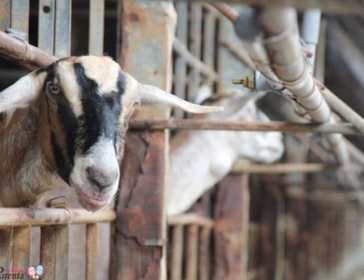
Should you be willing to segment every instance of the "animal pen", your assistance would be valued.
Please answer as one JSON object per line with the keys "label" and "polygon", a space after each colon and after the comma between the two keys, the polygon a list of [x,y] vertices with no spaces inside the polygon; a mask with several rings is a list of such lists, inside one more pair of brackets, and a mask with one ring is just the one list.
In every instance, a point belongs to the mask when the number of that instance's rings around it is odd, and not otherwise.
{"label": "animal pen", "polygon": [[[201,92],[217,93],[206,98],[213,104],[235,92],[252,96],[268,91],[267,96],[257,102],[272,120],[219,119],[195,118],[179,109],[170,110],[168,106],[146,106],[138,109],[129,124],[124,158],[120,166],[120,187],[113,206],[91,213],[59,197],[51,198],[40,208],[0,208],[0,279],[26,279],[29,267],[43,266],[46,274],[39,279],[168,279],[173,280],[284,279],[363,279],[364,272],[363,231],[363,209],[362,174],[364,162],[363,146],[358,143],[364,131],[363,107],[335,92],[354,88],[335,84],[342,75],[356,76],[364,67],[364,56],[354,42],[364,30],[360,22],[364,9],[364,1],[232,0],[227,2],[100,0],[0,0],[0,90],[5,89],[28,72],[51,64],[64,57],[85,55],[110,56],[120,64],[121,68],[141,82],[166,90],[183,99],[196,103]],[[209,140],[223,132],[263,133],[284,132],[284,156],[276,163],[263,163],[238,159],[229,167],[228,174],[199,196],[193,204],[177,214],[167,216],[168,207],[168,173],[173,169],[169,161],[169,140],[177,136],[180,131],[212,131]],[[341,57],[349,66],[336,77],[334,71],[343,65],[330,62],[334,56]],[[198,149],[190,162],[183,163],[182,169],[192,168]],[[298,17],[289,9],[281,4],[297,7]],[[346,19],[344,15],[356,16],[354,23]],[[299,22],[301,39],[296,36]],[[326,87],[326,80],[332,87],[333,92]],[[354,137],[346,140],[343,136]]]}

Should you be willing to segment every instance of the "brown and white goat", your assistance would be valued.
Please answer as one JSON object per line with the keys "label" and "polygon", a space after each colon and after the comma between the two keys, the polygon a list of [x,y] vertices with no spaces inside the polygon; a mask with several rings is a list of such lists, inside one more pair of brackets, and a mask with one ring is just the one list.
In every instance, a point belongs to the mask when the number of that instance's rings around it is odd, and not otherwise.
{"label": "brown and white goat", "polygon": [[66,58],[31,73],[0,93],[0,206],[9,207],[30,206],[35,204],[48,190],[65,186],[65,182],[75,189],[80,204],[87,210],[95,211],[103,207],[111,201],[118,188],[119,176],[119,164],[123,154],[124,139],[130,117],[138,103],[149,103],[166,104],[178,107],[192,113],[203,113],[221,111],[223,108],[211,107],[204,107],[187,102],[154,87],[140,84],[133,78],[122,71],[117,63],[107,57],[84,56]]}
{"label": "brown and white goat", "polygon": [[[191,207],[202,195],[206,191],[223,179],[229,172],[235,161],[239,159],[246,159],[251,161],[271,163],[277,160],[282,156],[284,148],[281,133],[277,132],[220,131],[181,131],[171,140],[169,157],[170,163],[168,194],[168,215],[175,215],[183,213]],[[224,112],[217,115],[209,114],[201,118],[212,121],[217,120],[232,121],[242,120],[251,121],[269,121],[268,117],[255,106],[256,99],[262,96],[260,93],[253,95],[240,91],[220,99],[213,103],[224,107]],[[206,91],[201,91],[201,95]]]}

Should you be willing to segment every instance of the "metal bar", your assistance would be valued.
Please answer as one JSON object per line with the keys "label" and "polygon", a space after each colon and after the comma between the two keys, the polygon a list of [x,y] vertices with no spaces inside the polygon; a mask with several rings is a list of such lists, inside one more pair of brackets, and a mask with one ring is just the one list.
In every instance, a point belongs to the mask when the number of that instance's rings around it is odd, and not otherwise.
{"label": "metal bar", "polygon": [[332,109],[333,110],[339,114],[342,118],[351,123],[361,132],[364,133],[364,119],[332,92],[327,88],[322,85],[319,81],[315,80],[316,83],[320,89],[321,92],[327,102]]}
{"label": "metal bar", "polygon": [[48,53],[53,55],[54,49],[54,30],[55,8],[55,0],[39,0],[39,13],[38,36],[38,47]]}
{"label": "metal bar", "polygon": [[186,47],[178,38],[175,38],[173,45],[173,48],[180,56],[184,58],[189,65],[194,68],[199,70],[202,74],[206,75],[209,78],[215,81],[218,80],[218,74],[210,67],[201,61],[192,54]]}
{"label": "metal bar", "polygon": [[240,60],[247,66],[252,69],[255,70],[256,68],[254,63],[250,57],[246,52],[242,51],[238,48],[229,42],[227,41],[223,41],[222,44],[224,46],[234,55]]}
{"label": "metal bar", "polygon": [[104,33],[104,20],[105,2],[98,0],[91,0],[90,5],[89,38],[89,54],[95,55],[99,55],[99,56],[103,55]]}
{"label": "metal bar", "polygon": [[2,0],[0,3],[0,31],[4,31],[8,28],[10,27],[11,21],[11,0]]}
{"label": "metal bar", "polygon": [[211,257],[210,247],[211,229],[209,228],[202,228],[200,232],[199,253],[199,280],[209,280],[210,278],[210,264],[211,260],[210,255]]}
{"label": "metal bar", "polygon": [[77,224],[81,224],[99,222],[111,222],[116,219],[116,215],[114,211],[110,210],[106,210],[98,211],[92,214],[85,210],[81,209],[71,209],[73,210],[47,208],[43,209],[17,208],[0,208],[0,227],[29,225],[36,226],[56,225]]}
{"label": "metal bar", "polygon": [[184,129],[195,130],[204,130],[249,131],[275,131],[295,133],[337,133],[353,135],[362,135],[352,124],[346,123],[325,124],[303,123],[297,123],[277,121],[261,122],[239,121],[210,121],[194,119],[173,119],[171,120],[132,120],[130,123],[130,129],[137,130],[158,130],[169,129],[180,130]]}
{"label": "metal bar", "polygon": [[12,0],[11,9],[11,27],[28,34],[29,26],[29,0]]}
{"label": "metal bar", "polygon": [[13,241],[12,237],[13,235],[13,227],[9,228],[0,229],[0,266],[6,268],[12,267],[10,266],[11,260],[11,252]]}
{"label": "metal bar", "polygon": [[43,266],[47,269],[47,279],[51,279],[58,280],[68,279],[69,255],[69,226],[60,226],[58,225],[56,226],[45,227],[41,229],[41,262]]}
{"label": "metal bar", "polygon": [[70,56],[71,46],[71,24],[72,20],[71,15],[72,4],[72,0],[57,0],[55,10],[55,32],[54,55],[61,57],[65,57]]}
{"label": "metal bar", "polygon": [[[204,63],[213,69],[214,69],[215,55],[216,41],[215,43],[216,35],[216,17],[215,13],[214,13],[209,10],[205,16],[204,19],[203,45],[203,59]],[[214,81],[209,78],[208,77],[207,84],[211,87],[213,86],[213,82]]]}
{"label": "metal bar", "polygon": [[[196,3],[191,5],[190,20],[190,26],[189,47],[190,51],[193,56],[197,59],[201,61],[201,44],[202,22],[202,6],[200,3]],[[196,67],[192,67],[189,74],[188,93],[188,100],[192,101],[194,100],[200,85],[200,70]]]}
{"label": "metal bar", "polygon": [[98,234],[98,225],[96,224],[88,224],[86,227],[86,251],[87,249],[86,258],[86,279],[88,280],[92,280],[97,279],[97,262]]}
{"label": "metal bar", "polygon": [[216,8],[219,12],[231,21],[235,21],[239,15],[238,12],[233,9],[228,5],[224,3],[213,3],[212,6]]}
{"label": "metal bar", "polygon": [[196,225],[207,228],[212,228],[214,225],[214,221],[211,219],[197,215],[198,214],[183,214],[176,216],[172,216],[168,218],[168,224],[171,225]]}
{"label": "metal bar", "polygon": [[199,227],[196,225],[192,225],[188,227],[187,249],[186,268],[186,280],[197,280],[198,264],[198,252],[199,238],[198,240]]}
{"label": "metal bar", "polygon": [[48,65],[56,61],[57,58],[36,47],[29,45],[28,46],[23,42],[9,35],[4,32],[0,31],[0,56],[3,57],[12,59],[17,61],[21,63],[24,67],[32,69],[32,70],[41,67]]}
{"label": "metal bar", "polygon": [[[187,45],[188,29],[188,4],[185,2],[176,2],[176,11],[178,16],[177,19],[177,26],[176,35],[180,42],[180,44]],[[184,58],[178,55],[175,61],[175,90],[174,94],[182,99],[186,99],[186,80],[187,64]],[[174,116],[181,118],[184,116],[184,112],[180,109],[174,109]]]}
{"label": "metal bar", "polygon": [[315,70],[314,75],[315,73],[315,78],[322,83],[324,82],[325,71],[325,67],[326,63],[325,64],[326,54],[326,40],[327,22],[325,18],[321,19],[320,30],[319,40],[317,48],[317,52],[315,64]]}
{"label": "metal bar", "polygon": [[12,260],[12,268],[15,269],[25,268],[29,266],[30,264],[31,237],[31,235],[32,231],[31,226],[27,225],[27,226],[18,227],[14,227],[13,233],[13,237]]}
{"label": "metal bar", "polygon": [[183,259],[184,237],[184,230],[183,225],[175,225],[172,230],[172,249],[171,270],[171,280],[182,280]]}

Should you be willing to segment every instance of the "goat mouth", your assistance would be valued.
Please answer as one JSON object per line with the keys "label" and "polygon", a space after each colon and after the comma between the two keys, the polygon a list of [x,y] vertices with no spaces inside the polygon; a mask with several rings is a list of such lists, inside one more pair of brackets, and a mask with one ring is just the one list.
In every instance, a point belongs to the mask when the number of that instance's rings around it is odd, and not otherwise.
{"label": "goat mouth", "polygon": [[108,200],[89,195],[83,190],[79,187],[75,187],[76,193],[77,191],[78,200],[81,206],[90,211],[95,211],[100,209],[104,207],[108,204]]}

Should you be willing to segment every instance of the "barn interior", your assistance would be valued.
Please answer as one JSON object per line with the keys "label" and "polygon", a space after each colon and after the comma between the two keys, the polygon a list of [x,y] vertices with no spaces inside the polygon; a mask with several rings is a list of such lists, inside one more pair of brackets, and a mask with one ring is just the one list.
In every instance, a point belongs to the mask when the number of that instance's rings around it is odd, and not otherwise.
{"label": "barn interior", "polygon": [[[0,279],[21,279],[35,275],[43,279],[67,279],[234,280],[238,279],[275,280],[361,280],[364,274],[363,172],[364,168],[364,100],[363,96],[364,50],[364,1],[314,0],[310,1],[288,0],[236,0],[199,2],[195,0],[165,1],[128,0],[0,0],[0,134],[4,133],[1,126],[2,92],[30,72],[49,65],[65,57],[90,55],[111,57],[123,70],[141,83],[155,86],[192,103],[225,107],[223,112],[197,115],[164,105],[143,105],[136,109],[130,120],[121,162],[119,189],[111,203],[95,213],[89,213],[79,203],[72,187],[49,191],[35,207],[2,207],[1,197],[5,195],[7,182],[0,177]],[[39,264],[46,270],[38,273]]]}

